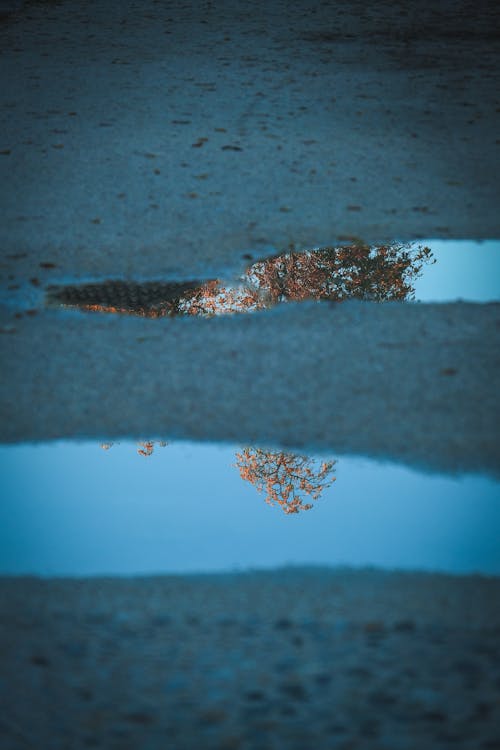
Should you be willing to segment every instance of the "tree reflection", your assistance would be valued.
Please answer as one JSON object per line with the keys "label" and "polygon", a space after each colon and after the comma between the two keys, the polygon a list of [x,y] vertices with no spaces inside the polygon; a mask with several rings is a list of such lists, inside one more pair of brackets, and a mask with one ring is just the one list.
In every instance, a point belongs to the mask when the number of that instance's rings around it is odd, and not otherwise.
{"label": "tree reflection", "polygon": [[[287,514],[295,514],[302,510],[308,510],[313,507],[312,502],[317,500],[325,489],[337,479],[333,476],[335,461],[318,461],[309,457],[277,450],[269,450],[247,447],[236,453],[236,465],[242,478],[255,486],[258,492],[266,492],[265,501],[270,505],[277,505]],[[147,458],[154,453],[155,444],[164,448],[168,443],[164,441],[139,441],[137,445],[137,453]],[[108,450],[116,443],[112,441],[101,443],[102,450]]]}
{"label": "tree reflection", "polygon": [[340,301],[352,298],[372,301],[407,300],[414,298],[414,281],[421,273],[424,264],[435,262],[429,248],[410,244],[393,243],[376,247],[357,245],[336,248],[328,247],[297,253],[292,244],[285,253],[255,263],[248,267],[238,284],[228,285],[217,279],[204,282],[164,283],[127,283],[118,281],[67,287],[52,290],[51,297],[63,304],[90,311],[117,313],[154,318],[183,315],[211,317],[216,315],[249,312],[289,301],[301,301],[306,299]]}
{"label": "tree reflection", "polygon": [[311,502],[305,502],[305,496],[315,501],[321,496],[322,492],[334,482],[333,469],[336,461],[324,461],[318,466],[316,460],[308,457],[276,450],[268,450],[247,447],[236,454],[237,464],[242,479],[253,484],[260,493],[265,492],[265,500],[269,505],[278,504],[286,514],[294,514],[302,510],[308,510],[313,507]]}
{"label": "tree reflection", "polygon": [[[134,314],[149,317],[186,315],[210,317],[222,314],[247,312],[270,307],[280,303],[310,299],[341,302],[347,299],[358,299],[372,301],[409,300],[414,298],[414,283],[425,263],[436,263],[429,247],[398,243],[373,247],[358,244],[339,248],[327,247],[305,252],[296,252],[292,244],[285,253],[255,263],[248,267],[238,286],[226,286],[218,279],[202,283],[170,284],[166,293],[153,284],[131,289],[115,284],[120,294],[121,303],[94,304],[86,298],[86,309]],[[282,451],[246,447],[236,454],[236,463],[242,479],[254,485],[259,493],[264,493],[267,504],[280,506],[287,515],[308,509],[335,480],[333,476],[335,461],[324,461],[319,464],[312,458]],[[143,441],[138,444],[138,454],[151,457],[156,441]],[[92,286],[86,297],[97,294]],[[102,448],[109,449],[114,443],[103,443]]]}
{"label": "tree reflection", "polygon": [[284,302],[311,299],[325,299],[339,302],[348,299],[360,299],[372,301],[407,300],[414,298],[414,280],[420,275],[424,264],[435,262],[429,248],[408,244],[394,243],[373,248],[368,246],[359,245],[337,248],[328,247],[306,252],[295,252],[293,246],[286,252],[275,257],[256,262],[247,269],[239,287],[227,287],[215,279],[190,290],[177,301],[176,314],[212,316],[224,313],[246,312],[269,307]]}
{"label": "tree reflection", "polygon": [[[137,453],[143,456],[151,456],[154,451],[155,443],[160,447],[165,447],[168,443],[165,441],[139,441],[137,444]],[[101,443],[101,448],[104,450],[108,450],[116,443],[113,441]]]}
{"label": "tree reflection", "polygon": [[340,301],[351,298],[375,301],[411,299],[414,294],[413,281],[419,276],[424,263],[433,261],[430,248],[396,243],[373,248],[362,245],[337,248],[328,247],[305,253],[296,253],[292,248],[289,252],[255,264],[246,272],[256,281],[258,287],[263,290],[272,304],[285,300],[326,299]]}

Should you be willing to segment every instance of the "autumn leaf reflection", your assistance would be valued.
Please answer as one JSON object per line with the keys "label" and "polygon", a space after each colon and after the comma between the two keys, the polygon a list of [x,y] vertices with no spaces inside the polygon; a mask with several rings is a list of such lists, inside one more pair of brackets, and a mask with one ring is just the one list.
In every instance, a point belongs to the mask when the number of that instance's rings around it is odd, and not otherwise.
{"label": "autumn leaf reflection", "polygon": [[424,264],[435,262],[429,248],[409,244],[394,243],[377,247],[358,245],[336,248],[330,247],[304,252],[296,252],[293,245],[284,253],[272,258],[256,262],[247,269],[238,287],[226,287],[218,280],[212,280],[188,291],[172,305],[170,314],[199,315],[207,317],[223,314],[247,312],[270,307],[283,302],[311,299],[341,302],[347,299],[359,299],[372,301],[407,300],[414,298],[414,281],[421,273]]}
{"label": "autumn leaf reflection", "polygon": [[286,514],[295,514],[302,510],[308,510],[313,507],[311,502],[305,502],[306,497],[315,502],[325,489],[337,479],[333,475],[335,461],[324,461],[319,464],[316,460],[308,457],[276,450],[267,450],[256,448],[245,448],[240,452],[236,453],[237,465],[242,479],[254,485],[259,493],[265,493],[265,500],[269,505],[278,504]]}
{"label": "autumn leaf reflection", "polygon": [[289,301],[300,301],[308,299],[342,302],[347,299],[359,299],[372,301],[407,300],[414,297],[413,282],[420,274],[425,263],[435,263],[430,248],[410,244],[393,243],[376,247],[357,245],[336,248],[328,247],[298,253],[292,244],[285,253],[255,263],[248,267],[237,285],[226,285],[218,279],[203,282],[165,283],[137,283],[117,281],[49,289],[49,297],[54,302],[88,311],[126,314],[152,318],[169,317],[181,315],[211,317],[222,314],[245,313],[274,306]]}
{"label": "autumn leaf reflection", "polygon": [[408,300],[414,296],[413,281],[420,275],[424,264],[435,262],[430,248],[397,243],[375,247],[356,245],[336,248],[328,247],[304,253],[295,252],[292,245],[287,253],[256,263],[247,270],[248,279],[264,293],[270,305],[281,301],[311,299],[326,299],[337,301],[348,299],[360,299],[373,301]]}

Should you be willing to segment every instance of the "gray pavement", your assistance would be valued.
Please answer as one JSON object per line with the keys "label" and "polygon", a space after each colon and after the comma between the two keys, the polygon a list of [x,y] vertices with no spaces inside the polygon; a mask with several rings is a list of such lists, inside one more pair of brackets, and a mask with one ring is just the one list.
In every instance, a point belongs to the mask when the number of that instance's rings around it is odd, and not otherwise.
{"label": "gray pavement", "polygon": [[3,273],[24,280],[34,275],[40,261],[54,262],[62,276],[186,277],[241,268],[245,252],[258,254],[293,243],[299,248],[338,243],[355,236],[371,244],[381,240],[427,237],[491,238],[500,236],[498,151],[500,126],[498,13],[496,2],[390,3],[341,2],[317,4],[279,0],[263,4],[240,0],[214,3],[94,0],[27,3],[1,25],[0,150]]}
{"label": "gray pavement", "polygon": [[293,568],[274,571],[231,575],[169,576],[150,578],[41,580],[33,578],[0,579],[1,726],[4,750],[51,748],[175,749],[246,750],[441,750],[493,750],[498,747],[500,684],[498,677],[500,581],[479,576],[452,576],[411,573]]}
{"label": "gray pavement", "polygon": [[37,440],[61,438],[174,438],[274,444],[346,454],[366,454],[435,470],[454,471],[483,470],[499,474],[500,444],[498,440],[500,373],[500,304],[466,304],[372,303],[351,301],[343,303],[291,303],[258,313],[214,318],[162,318],[157,320],[91,313],[48,311],[16,317],[12,311],[4,315],[0,345],[4,387],[0,391],[0,410],[3,441]]}

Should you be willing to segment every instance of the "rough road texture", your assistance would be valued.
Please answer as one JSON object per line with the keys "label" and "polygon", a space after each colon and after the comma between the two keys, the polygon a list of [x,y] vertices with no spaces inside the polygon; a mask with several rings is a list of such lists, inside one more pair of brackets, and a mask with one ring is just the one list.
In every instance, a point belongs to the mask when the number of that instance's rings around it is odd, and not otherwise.
{"label": "rough road texture", "polygon": [[3,750],[103,748],[117,750],[155,749],[272,750],[444,750],[450,747],[471,750],[496,750],[500,745],[500,583],[498,579],[368,571],[286,570],[266,573],[137,579],[52,580],[0,579],[1,635],[1,726]]}
{"label": "rough road texture", "polygon": [[182,280],[239,268],[248,249],[258,255],[271,246],[279,250],[294,242],[298,248],[338,243],[356,235],[367,242],[424,237],[499,238],[500,37],[497,0],[443,0],[439,3],[345,0],[329,3],[238,0],[211,2],[136,0],[62,0],[48,3],[38,0],[1,19],[0,149],[3,279],[12,274],[23,281],[34,275],[40,261],[53,261],[62,276],[165,277]]}
{"label": "rough road texture", "polygon": [[263,313],[211,319],[179,318],[154,320],[90,313],[48,311],[19,317],[6,312],[0,326],[0,355],[4,386],[0,391],[1,438],[5,441],[38,440],[68,437],[95,438],[143,437],[233,441],[253,444],[276,443],[293,447],[391,458],[424,468],[445,471],[483,470],[500,473],[500,403],[500,304],[461,304],[432,305],[397,303],[380,304],[351,301],[339,304],[323,302],[285,305]]}

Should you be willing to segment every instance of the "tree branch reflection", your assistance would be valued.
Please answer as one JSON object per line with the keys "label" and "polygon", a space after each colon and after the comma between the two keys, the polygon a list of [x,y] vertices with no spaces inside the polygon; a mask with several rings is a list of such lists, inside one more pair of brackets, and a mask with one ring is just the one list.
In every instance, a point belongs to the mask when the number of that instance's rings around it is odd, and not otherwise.
{"label": "tree branch reflection", "polygon": [[[192,284],[178,285],[177,295],[172,288],[167,299],[148,301],[148,295],[142,289],[141,304],[135,307],[124,289],[120,287],[122,306],[86,304],[86,309],[114,312],[122,311],[148,317],[187,315],[209,317],[224,314],[250,312],[290,301],[299,301],[309,299],[341,302],[349,298],[372,301],[409,300],[414,298],[414,281],[421,273],[424,264],[435,263],[431,250],[427,247],[398,243],[372,247],[365,245],[354,245],[337,248],[328,247],[305,252],[296,252],[292,244],[286,253],[254,263],[247,269],[238,286],[224,286],[220,280],[211,280],[199,285]],[[264,493],[267,504],[279,506],[288,515],[311,509],[324,490],[334,482],[334,460],[318,463],[315,459],[283,451],[246,447],[236,454],[236,465],[242,479],[254,485],[259,493]],[[151,457],[156,441],[143,441],[138,444],[138,454]],[[103,443],[102,448],[109,449],[114,443]]]}
{"label": "tree branch reflection", "polygon": [[259,493],[266,493],[265,500],[270,505],[277,504],[286,514],[294,514],[302,510],[308,510],[313,507],[311,502],[305,502],[305,496],[314,501],[318,499],[324,490],[334,482],[333,469],[336,461],[323,461],[318,467],[316,459],[276,450],[265,450],[257,448],[246,448],[236,454],[237,465],[242,479],[254,485]]}

